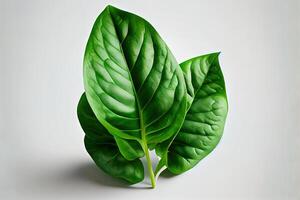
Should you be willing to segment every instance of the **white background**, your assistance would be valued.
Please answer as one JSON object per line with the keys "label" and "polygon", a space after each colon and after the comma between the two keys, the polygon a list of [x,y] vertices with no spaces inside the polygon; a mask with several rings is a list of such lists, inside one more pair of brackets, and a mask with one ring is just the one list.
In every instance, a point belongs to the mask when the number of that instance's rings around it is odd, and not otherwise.
{"label": "white background", "polygon": [[[54,1],[32,0],[22,1],[8,0],[1,1],[0,8],[1,75],[0,122],[1,131],[0,148],[0,199],[6,200],[15,199],[106,199],[156,199],[160,197],[167,199],[227,199],[248,200],[252,199],[293,200],[300,200],[300,58],[300,0],[267,1],[259,0],[235,1],[226,0],[164,1],[108,1],[66,0]],[[156,190],[129,188],[106,175],[96,168],[83,146],[83,132],[76,117],[76,105],[83,91],[82,70],[82,62],[85,45],[95,19],[108,3],[142,16],[153,24],[169,46],[179,62],[195,56],[221,50],[220,61],[226,81],[229,104],[229,113],[223,138],[216,150],[187,173],[173,178],[159,178]]]}

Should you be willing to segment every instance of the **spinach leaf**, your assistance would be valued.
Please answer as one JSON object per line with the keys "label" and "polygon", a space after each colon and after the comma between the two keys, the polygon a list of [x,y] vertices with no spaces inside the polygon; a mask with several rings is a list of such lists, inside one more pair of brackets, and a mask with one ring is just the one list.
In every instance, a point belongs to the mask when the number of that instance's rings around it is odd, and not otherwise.
{"label": "spinach leaf", "polygon": [[[97,118],[109,133],[120,138],[135,140],[140,144],[145,153],[153,187],[155,183],[151,162],[148,150],[148,145],[152,146],[166,140],[178,132],[184,120],[186,108],[186,91],[183,74],[172,53],[156,31],[147,21],[133,14],[108,6],[99,16],[94,25],[87,44],[84,59],[84,83],[86,95],[90,106]],[[123,143],[117,142],[118,146],[123,154],[127,151],[126,147]]]}
{"label": "spinach leaf", "polygon": [[214,149],[221,139],[227,114],[228,107],[224,79],[220,67],[218,59],[219,52],[190,59],[180,65],[183,70],[188,93],[189,104],[185,120],[178,134],[166,141],[156,146],[156,153],[162,157],[155,171],[156,175],[166,168],[174,174],[180,174],[194,167],[199,161],[205,157]]}
{"label": "spinach leaf", "polygon": [[[99,121],[98,121],[90,107],[86,98],[85,94],[83,94],[80,99],[77,109],[78,118],[82,127],[86,134],[84,140],[86,149],[94,161],[103,171],[112,176],[120,178],[132,184],[140,182],[144,179],[144,170],[142,162],[137,158],[130,160],[125,159],[120,152],[116,144],[114,137],[110,134],[108,132]],[[134,153],[137,154],[136,157],[142,157],[144,152],[138,149],[134,149]],[[135,147],[138,145],[136,141],[130,140],[126,145]]]}

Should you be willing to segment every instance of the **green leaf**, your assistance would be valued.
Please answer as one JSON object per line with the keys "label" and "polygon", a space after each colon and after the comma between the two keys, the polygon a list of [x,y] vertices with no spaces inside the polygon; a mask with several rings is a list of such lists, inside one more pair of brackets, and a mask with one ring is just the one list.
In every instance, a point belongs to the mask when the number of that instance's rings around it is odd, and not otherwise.
{"label": "green leaf", "polygon": [[122,155],[128,160],[134,160],[134,159],[143,157],[145,155],[143,150],[138,142],[134,140],[126,140],[121,138],[117,136],[114,136],[116,142]]}
{"label": "green leaf", "polygon": [[[86,134],[84,140],[86,149],[98,167],[108,174],[114,177],[120,178],[132,184],[140,182],[144,179],[144,170],[142,162],[137,158],[143,156],[143,151],[139,148],[134,149],[131,155],[132,160],[130,161],[124,158],[124,157],[119,150],[115,140],[113,136],[105,129],[97,119],[89,105],[87,100],[85,94],[83,94],[80,99],[77,110],[78,117],[81,125]],[[126,142],[129,147],[133,146],[134,147],[138,145],[137,141],[132,140]],[[140,154],[142,151],[142,155]]]}
{"label": "green leaf", "polygon": [[[153,27],[145,20],[133,14],[108,6],[100,15],[97,19],[94,25],[87,44],[84,60],[84,81],[85,89],[88,101],[97,118],[110,133],[124,139],[133,139],[138,141],[143,146],[144,151],[148,149],[147,145],[155,146],[155,144],[166,140],[178,132],[183,122],[186,108],[186,91],[183,74],[174,57],[167,46]],[[126,151],[126,144],[118,142],[119,147],[122,153]]]}
{"label": "green leaf", "polygon": [[228,108],[225,86],[224,79],[220,67],[218,59],[219,52],[190,59],[180,65],[183,70],[188,93],[189,105],[183,126],[181,128],[178,134],[166,141],[156,146],[156,153],[162,157],[156,169],[155,173],[158,174],[165,165],[168,170],[175,174],[180,174],[194,167],[199,161],[205,157],[214,149],[221,139],[227,114]]}

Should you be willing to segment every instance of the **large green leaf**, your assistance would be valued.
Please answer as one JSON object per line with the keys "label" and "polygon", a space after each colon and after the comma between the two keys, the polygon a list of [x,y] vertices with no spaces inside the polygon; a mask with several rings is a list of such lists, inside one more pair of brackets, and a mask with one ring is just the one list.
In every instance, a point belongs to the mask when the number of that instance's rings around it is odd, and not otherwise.
{"label": "large green leaf", "polygon": [[166,141],[160,144],[156,148],[157,155],[160,155],[161,159],[156,169],[156,175],[166,167],[174,174],[180,174],[194,167],[197,163],[211,152],[216,146],[220,140],[222,135],[227,114],[228,107],[224,79],[220,67],[218,59],[219,52],[190,59],[180,65],[183,71],[188,92],[189,105],[187,109],[187,114],[184,122],[178,134]]}
{"label": "large green leaf", "polygon": [[[166,140],[178,132],[183,122],[186,108],[186,91],[183,74],[174,57],[167,46],[153,27],[143,19],[133,14],[108,6],[100,15],[97,19],[94,25],[87,44],[84,60],[84,82],[87,98],[90,105],[97,118],[110,133],[121,138],[128,139],[136,139],[146,150],[148,145],[152,145]],[[126,144],[118,142],[121,151],[126,151]]]}
{"label": "large green leaf", "polygon": [[[130,156],[134,155],[133,156],[131,161],[125,159],[122,155],[117,146],[114,138],[101,124],[97,119],[89,105],[87,100],[85,94],[83,94],[79,102],[77,110],[78,117],[81,125],[86,134],[84,140],[86,149],[96,164],[105,172],[112,176],[120,178],[127,181],[132,184],[142,181],[144,178],[144,170],[142,162],[137,158],[143,156],[143,152],[140,147],[136,148],[131,152]],[[132,140],[130,141],[126,141],[129,147],[140,145],[136,141]]]}

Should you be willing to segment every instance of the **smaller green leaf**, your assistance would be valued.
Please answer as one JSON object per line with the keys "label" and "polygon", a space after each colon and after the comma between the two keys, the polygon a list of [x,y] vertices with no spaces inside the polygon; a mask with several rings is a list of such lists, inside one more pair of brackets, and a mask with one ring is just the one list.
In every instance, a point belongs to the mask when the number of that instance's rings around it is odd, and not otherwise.
{"label": "smaller green leaf", "polygon": [[161,158],[155,171],[156,175],[166,166],[168,170],[175,174],[180,174],[192,168],[201,160],[209,154],[217,145],[221,139],[227,114],[228,107],[224,80],[219,63],[218,58],[219,53],[213,53],[191,59],[181,64],[180,65],[184,73],[187,90],[188,100],[188,108],[185,120],[178,134],[164,142],[156,146],[156,152]]}
{"label": "smaller green leaf", "polygon": [[144,179],[144,170],[142,162],[138,159],[130,161],[126,160],[120,153],[117,146],[113,143],[109,143],[105,144],[103,140],[102,143],[98,143],[91,139],[86,136],[84,140],[86,149],[98,167],[108,174],[114,177],[123,179],[124,180],[131,184],[134,184],[140,182]]}
{"label": "smaller green leaf", "polygon": [[[142,162],[137,157],[144,156],[140,152],[138,147],[134,146],[140,145],[135,141],[126,141],[129,152],[123,152],[132,160],[127,160],[121,153],[116,143],[115,139],[104,127],[97,119],[92,111],[86,98],[85,94],[83,94],[79,102],[77,110],[78,117],[81,125],[83,129],[86,134],[84,140],[86,149],[98,167],[108,174],[114,177],[120,178],[132,184],[140,182],[144,179],[144,168]],[[119,143],[125,144],[121,139]],[[139,151],[134,151],[135,147]]]}

